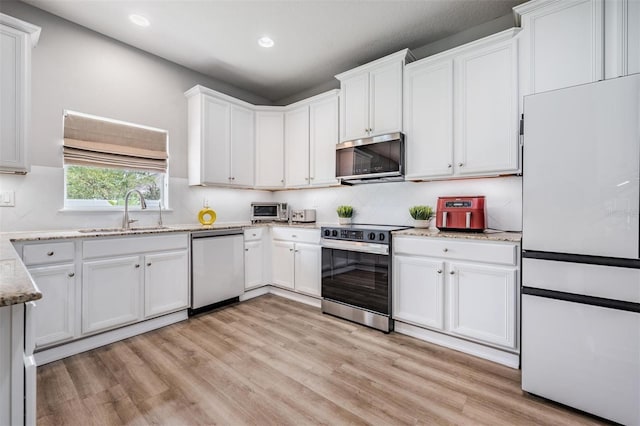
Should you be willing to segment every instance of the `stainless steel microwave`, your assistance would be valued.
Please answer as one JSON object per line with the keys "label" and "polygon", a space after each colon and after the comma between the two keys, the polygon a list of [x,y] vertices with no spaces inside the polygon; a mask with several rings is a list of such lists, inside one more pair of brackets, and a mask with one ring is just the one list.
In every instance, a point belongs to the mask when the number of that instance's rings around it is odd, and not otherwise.
{"label": "stainless steel microwave", "polygon": [[267,202],[251,202],[251,222],[266,221],[289,221],[289,211],[287,203]]}
{"label": "stainless steel microwave", "polygon": [[336,147],[336,176],[343,184],[374,183],[404,180],[404,135],[400,133],[394,133],[340,143]]}

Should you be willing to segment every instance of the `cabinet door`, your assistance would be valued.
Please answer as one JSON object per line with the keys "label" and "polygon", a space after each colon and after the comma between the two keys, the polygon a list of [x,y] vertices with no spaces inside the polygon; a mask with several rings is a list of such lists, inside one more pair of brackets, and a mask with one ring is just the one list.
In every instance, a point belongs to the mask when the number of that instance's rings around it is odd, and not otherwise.
{"label": "cabinet door", "polygon": [[142,287],[143,271],[141,260],[138,256],[125,257],[105,260],[100,260],[83,263],[82,292],[82,333],[91,333],[108,329],[134,322],[141,318],[140,300]]}
{"label": "cabinet door", "polygon": [[264,285],[263,270],[264,244],[260,239],[256,241],[249,241],[244,243],[244,248],[245,252],[244,257],[245,279],[245,289],[248,289]]}
{"label": "cabinet door", "polygon": [[294,289],[294,243],[282,241],[273,241],[272,246],[272,280],[274,284],[292,289]]}
{"label": "cabinet door", "polygon": [[459,263],[450,263],[449,268],[449,325],[451,333],[510,348],[516,348],[516,300],[517,268],[505,268]]}
{"label": "cabinet door", "polygon": [[284,116],[283,112],[257,111],[256,117],[256,187],[265,187],[269,188],[284,187]]}
{"label": "cabinet door", "polygon": [[285,113],[285,160],[286,177],[285,181],[287,187],[292,187],[309,186],[309,106],[304,106]]}
{"label": "cabinet door", "polygon": [[229,167],[230,153],[230,103],[205,95],[202,98],[202,143],[203,159],[203,170],[204,182],[209,183],[213,183],[226,184],[230,183],[230,171]]}
{"label": "cabinet door", "polygon": [[418,179],[432,177],[450,176],[453,172],[453,63],[451,59],[435,63],[412,64],[406,71],[405,80],[405,125],[406,143],[407,179]]}
{"label": "cabinet door", "polygon": [[402,62],[394,62],[384,65],[382,65],[371,70],[369,76],[369,85],[370,89],[369,100],[369,120],[370,136],[402,131],[402,93],[403,89],[402,82],[403,66]]}
{"label": "cabinet door", "polygon": [[321,288],[321,248],[319,245],[300,243],[295,243],[295,290],[299,292],[315,296],[320,296]]}
{"label": "cabinet door", "polygon": [[350,140],[369,136],[369,73],[363,73],[361,74],[341,81],[341,105],[340,112],[341,116],[340,125],[340,132],[342,141]]}
{"label": "cabinet door", "polygon": [[231,105],[231,155],[230,174],[232,184],[242,186],[254,186],[254,154],[255,150],[254,141],[254,113],[252,110],[235,105]]}
{"label": "cabinet door", "polygon": [[189,274],[188,270],[189,260],[187,250],[154,254],[144,256],[145,271],[144,276],[145,301],[144,306],[145,318],[189,307]]}
{"label": "cabinet door", "polygon": [[530,11],[524,11],[522,18],[523,36],[523,75],[525,79],[525,94],[537,93],[596,81],[603,79],[603,0],[582,0],[580,1],[563,1],[544,3],[532,3],[532,7],[542,6]]}
{"label": "cabinet door", "polygon": [[474,50],[457,58],[454,62],[456,87],[456,151],[454,168],[459,175],[471,175],[517,171],[519,147],[517,69],[517,60],[516,41],[510,40],[505,42],[491,44]]}
{"label": "cabinet door", "polygon": [[393,259],[393,315],[394,319],[411,323],[417,325],[443,330],[444,326],[444,262],[418,257],[399,256],[395,255]]}
{"label": "cabinet door", "polygon": [[27,171],[25,142],[27,129],[26,123],[28,111],[27,107],[28,83],[27,79],[29,75],[26,69],[29,52],[28,37],[24,32],[4,25],[0,25],[0,76],[0,133],[0,170],[17,171]]}
{"label": "cabinet door", "polygon": [[37,306],[33,313],[35,332],[35,347],[40,347],[64,341],[73,338],[75,334],[76,305],[75,301],[76,293],[76,286],[75,269],[73,264],[60,265],[37,268],[30,268],[29,271],[36,284],[43,294],[43,298],[37,301]]}
{"label": "cabinet door", "polygon": [[339,121],[338,96],[332,96],[330,98],[310,104],[310,179],[311,185],[318,186],[324,186],[337,184],[335,167],[336,163],[336,145],[339,141]]}

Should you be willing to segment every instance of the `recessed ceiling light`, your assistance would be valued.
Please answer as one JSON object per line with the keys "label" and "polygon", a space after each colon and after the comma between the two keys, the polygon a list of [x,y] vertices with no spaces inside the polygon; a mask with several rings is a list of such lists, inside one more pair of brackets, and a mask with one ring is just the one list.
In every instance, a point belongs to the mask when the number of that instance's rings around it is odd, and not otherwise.
{"label": "recessed ceiling light", "polygon": [[150,21],[145,17],[137,14],[133,14],[129,15],[129,20],[135,24],[144,27],[146,27],[150,25]]}
{"label": "recessed ceiling light", "polygon": [[267,36],[264,36],[259,39],[258,40],[258,44],[262,47],[269,48],[273,46],[274,46],[274,42],[271,38]]}

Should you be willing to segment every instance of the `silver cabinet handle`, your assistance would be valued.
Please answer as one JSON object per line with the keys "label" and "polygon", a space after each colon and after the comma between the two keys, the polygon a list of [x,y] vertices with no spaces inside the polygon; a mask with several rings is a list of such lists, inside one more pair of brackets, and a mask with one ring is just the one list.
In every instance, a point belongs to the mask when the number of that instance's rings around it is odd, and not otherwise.
{"label": "silver cabinet handle", "polygon": [[51,252],[47,252],[47,256],[51,257],[52,256],[54,255],[54,251],[49,251]]}
{"label": "silver cabinet handle", "polygon": [[284,183],[284,179],[283,180],[282,178],[281,183]]}
{"label": "silver cabinet handle", "polygon": [[135,264],[135,268],[140,268],[140,264]]}
{"label": "silver cabinet handle", "polygon": [[247,248],[245,248],[244,251],[247,252],[250,250]]}
{"label": "silver cabinet handle", "polygon": [[452,164],[448,164],[447,168],[448,166],[448,168],[452,168]]}
{"label": "silver cabinet handle", "polygon": [[69,277],[71,278],[75,276],[75,273],[73,272],[69,272],[68,274],[68,278]]}
{"label": "silver cabinet handle", "polygon": [[314,177],[310,177],[311,180],[314,180]]}
{"label": "silver cabinet handle", "polygon": [[292,235],[292,238],[297,238],[297,235],[293,234],[295,235]]}
{"label": "silver cabinet handle", "polygon": [[444,253],[448,252],[448,248],[443,248],[443,252],[446,252]]}
{"label": "silver cabinet handle", "polygon": [[296,253],[300,251],[299,250],[295,250]]}
{"label": "silver cabinet handle", "polygon": [[258,235],[255,233],[252,234],[253,238],[254,237]]}
{"label": "silver cabinet handle", "polygon": [[290,250],[289,248],[290,252],[292,252],[295,250],[291,248]]}
{"label": "silver cabinet handle", "polygon": [[449,275],[454,275],[455,274],[455,270],[454,272],[453,270],[449,272],[451,274]]}
{"label": "silver cabinet handle", "polygon": [[458,164],[459,167],[463,167],[464,164],[461,162],[459,163]]}
{"label": "silver cabinet handle", "polygon": [[442,274],[442,270],[440,269],[438,269],[437,272],[438,274]]}
{"label": "silver cabinet handle", "polygon": [[471,212],[466,212],[465,215],[466,216],[465,221],[466,228],[470,228],[471,214]]}
{"label": "silver cabinet handle", "polygon": [[145,265],[150,266],[153,264],[150,262],[149,262]]}

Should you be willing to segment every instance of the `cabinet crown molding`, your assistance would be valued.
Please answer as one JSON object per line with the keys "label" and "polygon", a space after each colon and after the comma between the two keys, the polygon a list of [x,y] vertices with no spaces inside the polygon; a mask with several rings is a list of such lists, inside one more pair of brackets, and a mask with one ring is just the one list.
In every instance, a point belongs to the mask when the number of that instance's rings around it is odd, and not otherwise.
{"label": "cabinet crown molding", "polygon": [[2,13],[0,13],[0,24],[8,26],[24,32],[30,35],[31,47],[35,47],[38,43],[41,31],[41,28],[37,26],[13,17]]}
{"label": "cabinet crown molding", "polygon": [[247,108],[254,108],[253,104],[247,102],[217,91],[207,88],[201,85],[197,85],[184,93],[185,97],[190,98],[199,94],[205,95],[212,96],[225,101]]}
{"label": "cabinet crown molding", "polygon": [[339,80],[343,80],[355,74],[365,72],[371,67],[375,67],[379,65],[384,63],[397,61],[404,60],[406,64],[415,61],[415,57],[411,51],[407,48],[395,53],[385,56],[381,58],[349,70],[339,74],[334,77]]}

